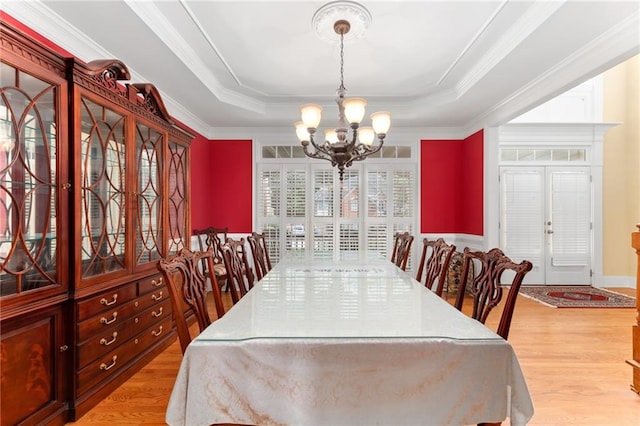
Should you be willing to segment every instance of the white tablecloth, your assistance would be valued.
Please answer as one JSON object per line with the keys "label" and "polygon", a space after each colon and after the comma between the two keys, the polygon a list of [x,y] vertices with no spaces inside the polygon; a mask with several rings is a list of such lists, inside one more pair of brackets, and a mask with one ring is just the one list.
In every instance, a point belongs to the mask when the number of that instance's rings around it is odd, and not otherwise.
{"label": "white tablecloth", "polygon": [[166,421],[171,425],[205,425],[224,422],[263,425],[460,425],[503,421],[508,416],[514,425],[526,424],[533,414],[533,406],[518,362],[511,346],[488,328],[462,314],[387,261],[307,262],[298,260],[281,263],[221,319],[216,321],[191,343],[185,354],[167,410]]}

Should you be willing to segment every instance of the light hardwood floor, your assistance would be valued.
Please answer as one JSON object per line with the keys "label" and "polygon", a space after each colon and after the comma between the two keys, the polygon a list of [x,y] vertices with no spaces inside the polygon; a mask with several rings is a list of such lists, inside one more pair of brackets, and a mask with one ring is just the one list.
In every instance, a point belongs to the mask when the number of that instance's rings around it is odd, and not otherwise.
{"label": "light hardwood floor", "polygon": [[[535,413],[530,425],[549,426],[640,426],[640,396],[630,391],[631,367],[624,363],[631,355],[631,327],[635,322],[635,309],[556,309],[548,307],[519,295],[509,337],[523,369],[535,407]],[[108,397],[74,424],[81,426],[164,425],[164,416],[167,403],[181,359],[180,347],[177,341]],[[487,326],[495,327],[500,312],[493,312]],[[630,295],[636,294],[633,289],[611,289]]]}

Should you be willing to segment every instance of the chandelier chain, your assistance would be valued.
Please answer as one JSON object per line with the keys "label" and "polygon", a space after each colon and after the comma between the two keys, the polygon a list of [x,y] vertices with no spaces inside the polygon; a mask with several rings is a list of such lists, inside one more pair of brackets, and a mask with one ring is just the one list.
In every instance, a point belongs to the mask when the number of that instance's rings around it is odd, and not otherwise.
{"label": "chandelier chain", "polygon": [[341,90],[345,90],[344,83],[344,34],[342,31],[340,34],[340,85],[339,89]]}

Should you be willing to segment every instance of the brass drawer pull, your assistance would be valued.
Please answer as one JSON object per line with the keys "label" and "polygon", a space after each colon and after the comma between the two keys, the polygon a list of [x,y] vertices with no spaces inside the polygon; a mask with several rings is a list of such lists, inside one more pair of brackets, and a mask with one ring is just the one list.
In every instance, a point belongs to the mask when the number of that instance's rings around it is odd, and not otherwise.
{"label": "brass drawer pull", "polygon": [[103,305],[109,306],[114,304],[115,303],[116,303],[118,295],[116,294],[115,293],[112,297],[112,301],[110,303],[107,299],[103,298],[99,302]]}
{"label": "brass drawer pull", "polygon": [[104,338],[103,337],[100,341],[100,344],[107,346],[110,345],[116,341],[118,333],[117,332],[113,332],[112,336],[114,337],[109,341],[108,341]]}
{"label": "brass drawer pull", "polygon": [[163,330],[163,326],[160,326],[158,330],[159,331],[152,331],[152,335],[155,337],[157,337],[161,335]]}
{"label": "brass drawer pull", "polygon": [[157,282],[155,279],[151,281],[151,282],[154,287],[159,287],[163,285],[163,279],[161,276]]}
{"label": "brass drawer pull", "polygon": [[108,365],[104,363],[103,362],[100,366],[100,370],[102,370],[106,371],[110,369],[116,365],[117,355],[114,355],[112,358],[112,362]]}
{"label": "brass drawer pull", "polygon": [[118,318],[116,318],[118,313],[116,312],[118,311],[114,311],[112,314],[112,319],[108,320],[105,316],[100,319],[100,323],[108,325],[109,324],[113,323]]}
{"label": "brass drawer pull", "polygon": [[157,301],[161,300],[163,296],[163,292],[161,290],[158,295],[152,294],[151,298],[156,301]]}
{"label": "brass drawer pull", "polygon": [[160,308],[158,312],[154,311],[152,311],[152,316],[158,318],[156,317],[160,317],[163,313],[163,307],[160,307]]}

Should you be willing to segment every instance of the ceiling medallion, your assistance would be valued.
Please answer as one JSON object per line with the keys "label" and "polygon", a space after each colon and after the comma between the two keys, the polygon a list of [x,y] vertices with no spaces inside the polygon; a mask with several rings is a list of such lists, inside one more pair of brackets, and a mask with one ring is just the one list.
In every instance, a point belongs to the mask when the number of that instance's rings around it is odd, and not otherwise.
{"label": "ceiling medallion", "polygon": [[334,42],[340,41],[340,34],[334,30],[334,25],[336,21],[343,20],[350,23],[350,28],[349,32],[344,34],[344,41],[362,37],[370,25],[372,20],[371,15],[365,7],[353,1],[335,1],[326,4],[317,10],[313,16],[312,20],[312,24],[317,36],[323,41]]}

